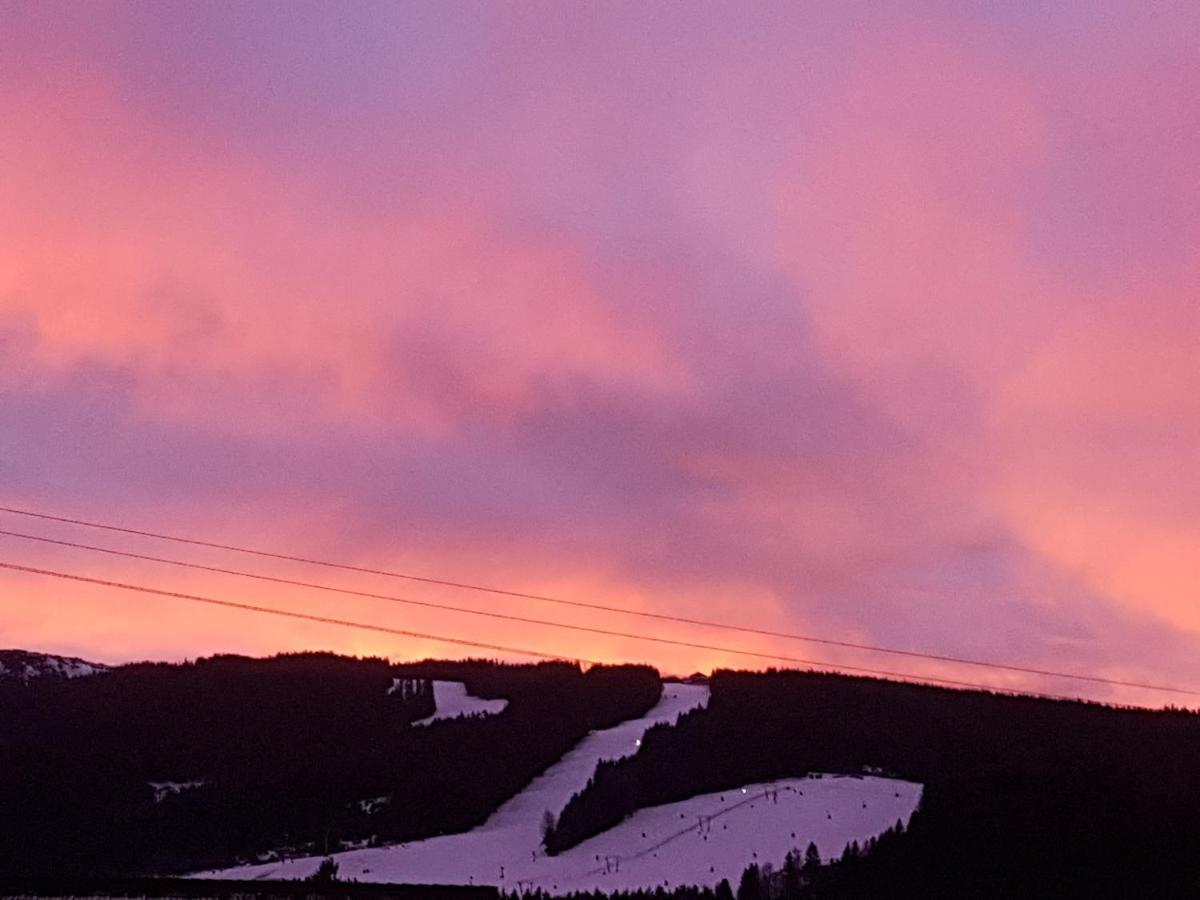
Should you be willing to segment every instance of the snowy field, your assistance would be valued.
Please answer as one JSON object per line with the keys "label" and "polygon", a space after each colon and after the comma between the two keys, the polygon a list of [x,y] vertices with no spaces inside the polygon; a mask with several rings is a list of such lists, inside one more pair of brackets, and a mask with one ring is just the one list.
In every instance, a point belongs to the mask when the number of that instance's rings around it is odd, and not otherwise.
{"label": "snowy field", "polygon": [[[818,777],[758,785],[639,811],[620,825],[554,858],[542,854],[540,826],[544,811],[559,812],[572,794],[584,788],[600,759],[615,759],[634,754],[646,729],[660,722],[672,722],[682,713],[708,703],[707,686],[666,683],[660,702],[644,717],[592,734],[472,832],[391,846],[335,853],[340,876],[364,881],[496,885],[506,889],[607,890],[668,884],[713,884],[725,877],[735,883],[745,865],[757,861],[779,865],[788,849],[815,842],[824,856],[838,856],[846,843],[874,836],[901,819],[906,822],[920,799],[920,785],[874,777]],[[321,860],[317,857],[200,873],[198,877],[243,878],[294,878],[311,876]]]}
{"label": "snowy field", "polygon": [[508,701],[504,699],[482,699],[469,695],[463,682],[443,681],[434,681],[432,685],[436,711],[432,716],[412,722],[417,726],[427,725],[435,721],[479,714],[486,715],[498,714],[506,708]]}

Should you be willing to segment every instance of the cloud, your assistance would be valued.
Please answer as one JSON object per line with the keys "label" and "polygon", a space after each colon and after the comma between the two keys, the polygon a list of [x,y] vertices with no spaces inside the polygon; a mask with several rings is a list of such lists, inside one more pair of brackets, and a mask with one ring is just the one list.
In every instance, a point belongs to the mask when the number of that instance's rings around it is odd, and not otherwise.
{"label": "cloud", "polygon": [[[867,14],[837,5],[732,17],[712,6],[668,16],[646,5],[495,12],[472,6],[231,9],[186,5],[23,9],[0,52],[0,468],[10,502],[632,607],[958,654],[1148,678],[1194,679],[1197,496],[1187,470],[1198,449],[1196,196],[1195,15],[1016,11],[928,8]],[[149,607],[5,579],[6,640],[122,656],[307,645],[444,653],[445,648],[242,621],[236,615]],[[650,658],[676,670],[738,662],[737,657],[431,616],[423,625],[611,658]],[[744,648],[887,667],[885,659],[721,633]],[[104,571],[176,581],[173,573],[112,566]],[[366,604],[355,612],[398,622],[403,611]],[[194,588],[246,593],[239,582],[195,580]],[[248,591],[251,598],[308,604],[313,597]],[[1058,682],[1013,676],[1012,684],[1062,689]],[[63,597],[62,614],[39,609],[45,597]],[[68,569],[96,561],[48,554]],[[930,663],[926,674],[970,674]],[[123,625],[88,613],[110,608]]]}
{"label": "cloud", "polygon": [[686,373],[636,310],[616,309],[605,291],[618,289],[621,273],[597,274],[585,251],[544,232],[507,230],[501,213],[464,201],[434,205],[413,197],[374,215],[350,215],[330,196],[248,161],[197,157],[173,133],[146,122],[104,92],[80,89],[86,99],[58,95],[10,102],[7,112],[26,126],[7,130],[2,152],[14,175],[5,181],[0,226],[0,310],[32,328],[38,363],[63,370],[87,362],[126,368],[137,384],[140,404],[162,414],[204,419],[217,404],[231,408],[225,427],[284,427],[306,415],[367,415],[433,429],[451,427],[468,412],[505,416],[537,406],[558,381],[579,379],[656,391],[678,388]]}
{"label": "cloud", "polygon": [[[1080,140],[1074,121],[1049,119],[1046,112],[1086,86],[1067,80],[1052,104],[1026,72],[942,40],[924,38],[869,48],[842,92],[832,96],[826,137],[803,157],[795,181],[782,197],[790,226],[782,254],[803,292],[823,359],[872,394],[898,425],[918,433],[932,469],[918,470],[905,504],[927,511],[965,537],[990,524],[1007,531],[1029,556],[1081,581],[1096,597],[1194,632],[1199,622],[1185,596],[1195,578],[1200,538],[1192,524],[1200,506],[1183,472],[1197,450],[1199,383],[1188,361],[1200,339],[1195,303],[1195,258],[1191,251],[1164,259],[1161,247],[1130,241],[1119,260],[1101,258],[1100,271],[1080,277],[1077,258],[1051,255],[1039,219],[1053,203],[1033,188],[1057,197],[1064,187],[1048,185],[1045,175],[1069,164],[1060,154]],[[1173,176],[1186,197],[1195,181],[1172,162],[1183,134],[1178,114],[1149,121],[1136,107],[1140,95],[1121,90],[1102,125],[1114,146],[1089,151],[1094,198],[1132,234],[1134,222],[1154,228],[1163,216],[1187,232],[1196,226],[1174,206],[1159,207],[1153,199]],[[1182,73],[1174,64],[1151,70],[1139,59],[1130,72],[1147,96],[1172,98]],[[946,484],[957,493],[957,517],[930,504]],[[917,547],[941,547],[954,538],[953,532],[922,534]],[[1082,109],[1092,110],[1098,100],[1080,96]],[[1155,186],[1144,192],[1127,189],[1131,183]],[[1172,110],[1171,99],[1151,104]]]}

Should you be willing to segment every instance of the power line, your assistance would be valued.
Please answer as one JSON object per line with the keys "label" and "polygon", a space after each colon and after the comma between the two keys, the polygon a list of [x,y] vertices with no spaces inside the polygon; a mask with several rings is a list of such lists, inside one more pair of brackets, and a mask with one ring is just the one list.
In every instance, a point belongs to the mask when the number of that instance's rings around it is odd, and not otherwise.
{"label": "power line", "polygon": [[[811,665],[834,665],[852,670],[856,667],[690,641],[654,636],[535,618],[352,589],[202,564],[0,529],[0,535],[76,549],[272,583],[357,597],[391,602],[495,619],[563,629],[578,632],[650,642],[658,644],[718,652],[746,657]],[[1183,688],[1126,681],[1095,676],[1046,672],[1038,674],[1054,674],[1061,677],[1107,685],[1194,695],[1200,695],[1200,691]],[[970,684],[966,682],[952,682],[956,684]]]}
{"label": "power line", "polygon": [[[595,660],[436,635],[362,622],[256,605],[240,601],[225,600],[163,589],[0,561],[0,569],[34,574],[222,607],[382,633],[557,660],[573,660],[594,665],[602,664]],[[762,655],[766,658],[840,672],[850,672],[920,683],[924,682],[957,687],[1058,700],[1079,701],[1078,697],[1014,689],[958,680],[789,657]]]}
{"label": "power line", "polygon": [[771,630],[729,623],[613,606],[392,571],[243,547],[87,520],[66,517],[0,505],[0,512],[44,520],[190,545],[235,552],[254,556],[480,592],[509,597],[677,623],[848,649],[1032,675],[1060,678],[1105,685],[1192,695],[1200,695],[1198,690],[1135,682],[948,655]]}
{"label": "power line", "polygon": [[483,649],[555,660],[586,662],[590,665],[600,665],[597,661],[575,657],[567,658],[557,654],[449,637],[307,613],[261,606],[239,601],[225,600],[57,571],[26,566],[0,561],[0,568],[166,597],[199,603],[344,627],[428,640]]}

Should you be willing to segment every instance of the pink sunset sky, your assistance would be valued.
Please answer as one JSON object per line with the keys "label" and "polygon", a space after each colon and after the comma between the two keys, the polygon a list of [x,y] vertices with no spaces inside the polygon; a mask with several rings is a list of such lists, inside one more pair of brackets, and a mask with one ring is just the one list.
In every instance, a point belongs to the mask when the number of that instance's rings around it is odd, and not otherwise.
{"label": "pink sunset sky", "polygon": [[[0,3],[0,504],[616,606],[1200,690],[1200,5],[1193,3],[164,3]],[[0,575],[0,644],[112,661],[317,647],[402,658],[466,653],[453,645],[351,631],[3,571]],[[0,538],[0,560],[594,659],[650,661],[674,672],[754,660],[290,589]],[[819,647],[204,552],[0,514],[0,528],[490,609],[848,664],[1157,705],[1180,698]]]}

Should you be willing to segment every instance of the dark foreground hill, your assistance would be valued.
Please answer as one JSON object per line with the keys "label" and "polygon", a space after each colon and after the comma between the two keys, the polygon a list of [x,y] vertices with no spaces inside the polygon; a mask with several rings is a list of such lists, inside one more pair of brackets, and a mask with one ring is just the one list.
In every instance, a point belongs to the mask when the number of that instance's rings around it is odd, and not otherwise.
{"label": "dark foreground hill", "polygon": [[817,772],[881,771],[926,785],[922,805],[906,832],[843,864],[822,869],[798,898],[1198,897],[1200,891],[1200,716],[1187,711],[1118,709],[1102,705],[954,690],[810,672],[717,673],[712,677],[710,707],[648,731],[639,754],[616,763],[601,763],[591,784],[564,808],[547,845],[559,851],[607,828],[636,809],[743,784]]}
{"label": "dark foreground hill", "polygon": [[[355,659],[325,654],[299,654],[262,660],[223,656],[182,664],[141,664],[119,667],[101,676],[0,685],[0,875],[84,875],[180,872],[236,863],[271,852],[327,852],[358,842],[407,840],[474,827],[591,731],[643,714],[657,701],[661,688],[656,671],[645,667],[596,667],[585,673],[571,664],[502,665],[481,661],[393,666],[383,659]],[[476,696],[509,700],[502,714],[410,726],[433,712],[430,678],[462,680]]]}

